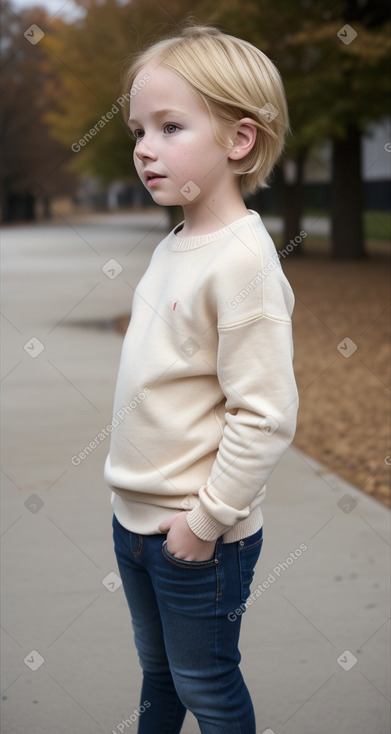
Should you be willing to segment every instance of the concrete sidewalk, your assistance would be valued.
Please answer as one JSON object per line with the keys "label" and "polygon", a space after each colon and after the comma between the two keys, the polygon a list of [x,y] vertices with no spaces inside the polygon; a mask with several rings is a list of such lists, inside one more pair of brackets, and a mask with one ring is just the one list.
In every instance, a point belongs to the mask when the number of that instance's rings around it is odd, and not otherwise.
{"label": "concrete sidewalk", "polygon": [[[113,318],[130,310],[133,290],[165,230],[165,213],[158,210],[136,215],[109,215],[43,225],[4,228],[2,235],[3,265],[3,466],[2,485],[3,631],[2,734],[107,734],[137,731],[137,723],[124,724],[138,707],[140,676],[125,598],[118,584],[111,535],[111,506],[102,474],[109,438],[84,459],[81,452],[110,421],[122,338],[109,328]],[[389,511],[293,447],[289,449],[268,483],[268,494],[264,504],[265,540],[253,586],[253,599],[242,621],[242,669],[254,700],[259,734],[389,734]],[[197,734],[199,726],[188,714],[182,734]]]}

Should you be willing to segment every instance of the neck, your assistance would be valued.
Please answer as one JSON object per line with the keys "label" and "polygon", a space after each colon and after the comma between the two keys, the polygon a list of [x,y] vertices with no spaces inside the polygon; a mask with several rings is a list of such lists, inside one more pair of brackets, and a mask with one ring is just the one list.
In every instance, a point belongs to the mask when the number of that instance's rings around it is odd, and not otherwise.
{"label": "neck", "polygon": [[213,199],[207,202],[200,202],[198,206],[195,202],[191,202],[187,205],[183,206],[185,222],[179,236],[183,237],[192,236],[197,236],[210,233],[216,231],[249,214],[240,192],[236,192],[235,196],[219,200]]}

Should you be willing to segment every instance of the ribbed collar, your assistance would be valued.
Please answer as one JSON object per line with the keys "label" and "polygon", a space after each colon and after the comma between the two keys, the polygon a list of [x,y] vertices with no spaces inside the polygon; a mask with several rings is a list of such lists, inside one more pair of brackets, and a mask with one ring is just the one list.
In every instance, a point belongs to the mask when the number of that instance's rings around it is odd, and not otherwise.
{"label": "ribbed collar", "polygon": [[232,233],[246,221],[249,223],[254,222],[255,219],[259,219],[259,214],[252,210],[247,210],[251,213],[218,230],[208,234],[188,237],[181,237],[175,233],[181,225],[178,225],[168,236],[167,250],[171,251],[187,251],[202,247],[206,245],[214,242]]}

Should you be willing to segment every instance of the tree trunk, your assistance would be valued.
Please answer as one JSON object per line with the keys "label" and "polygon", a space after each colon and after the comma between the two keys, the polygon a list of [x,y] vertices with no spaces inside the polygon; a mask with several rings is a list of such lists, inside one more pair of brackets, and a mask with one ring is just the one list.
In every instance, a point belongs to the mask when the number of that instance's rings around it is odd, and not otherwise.
{"label": "tree trunk", "polygon": [[300,236],[301,226],[301,222],[303,215],[303,210],[304,188],[303,182],[304,176],[304,166],[307,155],[307,150],[303,147],[299,152],[297,158],[293,161],[289,161],[291,168],[290,174],[287,175],[286,165],[283,180],[283,208],[284,218],[283,241],[282,246],[283,248],[290,243],[294,245],[291,255],[303,255],[303,249],[301,243],[297,244],[297,240]]}
{"label": "tree trunk", "polygon": [[303,212],[303,196],[304,190],[303,183],[304,167],[307,151],[304,147],[299,152],[296,159],[285,162],[280,170],[280,178],[283,219],[283,237],[281,245],[281,250],[291,243],[294,247],[290,255],[302,255],[303,251],[301,243],[300,232],[302,228],[301,224]]}
{"label": "tree trunk", "polygon": [[361,136],[358,129],[350,127],[346,138],[333,140],[332,166],[331,203],[332,229],[332,256],[337,259],[357,259],[365,256],[362,214],[363,208],[363,201],[361,171]]}

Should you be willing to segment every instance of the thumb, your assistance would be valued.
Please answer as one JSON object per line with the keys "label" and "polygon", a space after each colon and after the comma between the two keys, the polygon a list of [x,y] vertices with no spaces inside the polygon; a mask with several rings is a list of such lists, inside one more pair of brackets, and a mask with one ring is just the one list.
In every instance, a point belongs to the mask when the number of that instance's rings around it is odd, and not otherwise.
{"label": "thumb", "polygon": [[170,529],[172,524],[177,517],[177,516],[181,514],[182,513],[175,513],[175,514],[171,516],[166,520],[161,522],[158,526],[158,530],[163,533],[167,533]]}

